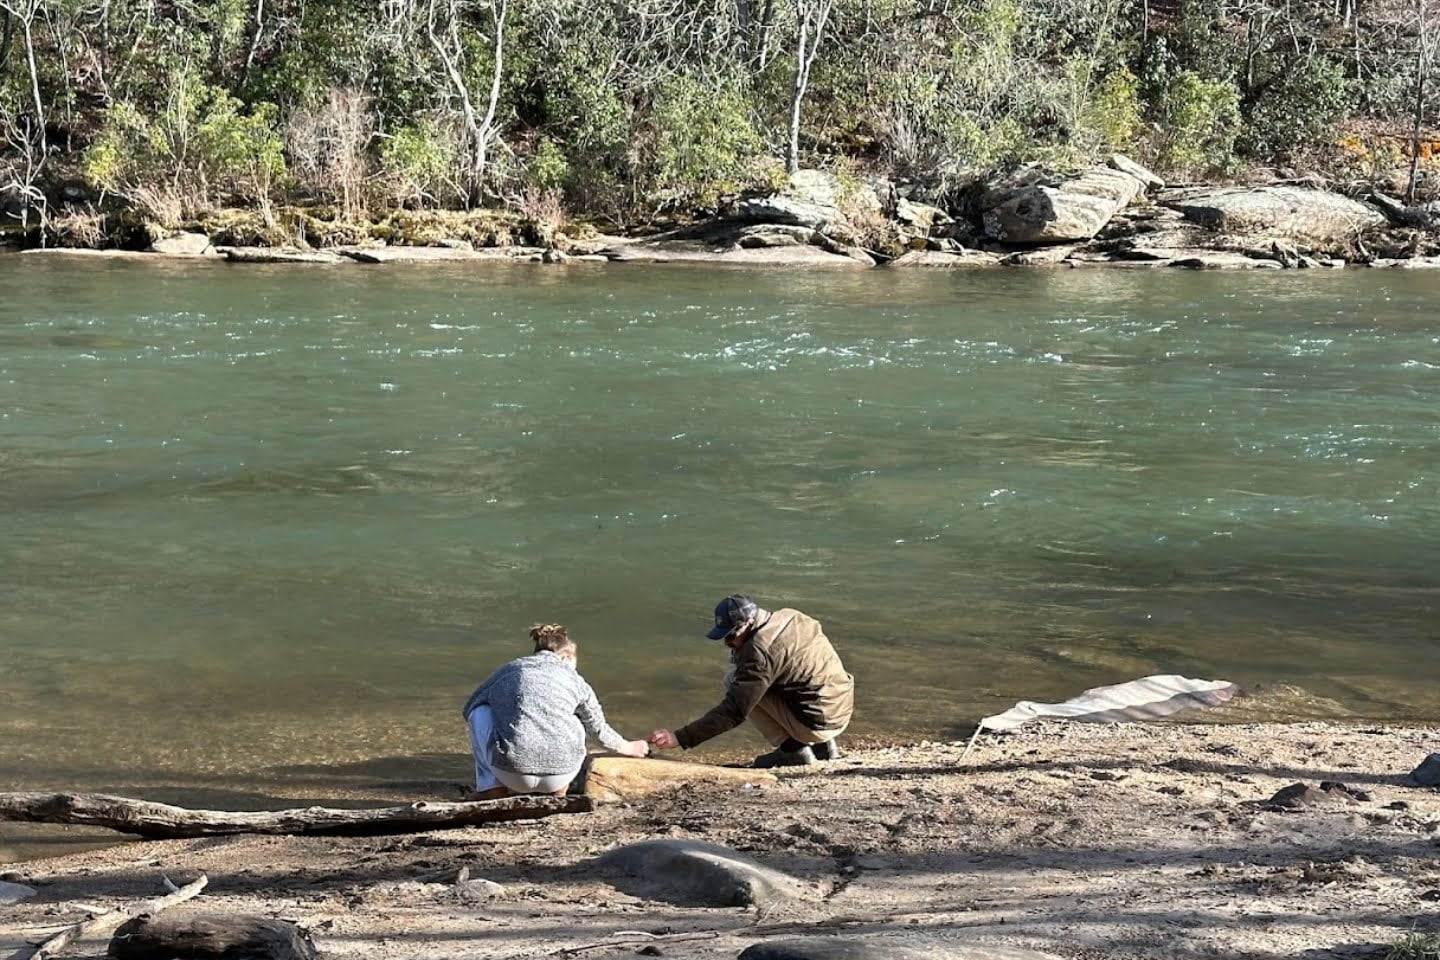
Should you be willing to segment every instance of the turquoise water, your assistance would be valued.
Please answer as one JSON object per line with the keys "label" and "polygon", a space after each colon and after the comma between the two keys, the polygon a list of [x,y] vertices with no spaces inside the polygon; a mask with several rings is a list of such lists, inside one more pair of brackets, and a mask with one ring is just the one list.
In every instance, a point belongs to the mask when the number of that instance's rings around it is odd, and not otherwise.
{"label": "turquoise water", "polygon": [[[326,796],[466,774],[457,706],[495,664],[522,651],[531,621],[564,621],[581,641],[581,668],[627,735],[688,721],[717,697],[722,651],[702,638],[715,599],[737,588],[820,617],[860,683],[858,734],[948,736],[1019,699],[1050,699],[1152,672],[1179,672],[1281,691],[1275,715],[1434,719],[1440,491],[1440,278],[1396,271],[1225,274],[1164,271],[807,272],[626,266],[250,267],[83,262],[0,257],[0,703],[0,781],[18,786],[166,790],[177,797]],[[717,747],[744,751],[754,742],[734,735]]]}

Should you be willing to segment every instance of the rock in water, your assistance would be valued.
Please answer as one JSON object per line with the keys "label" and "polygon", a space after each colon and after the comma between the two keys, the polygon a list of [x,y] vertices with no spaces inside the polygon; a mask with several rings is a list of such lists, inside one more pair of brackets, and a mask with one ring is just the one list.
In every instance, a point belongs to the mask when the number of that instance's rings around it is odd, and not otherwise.
{"label": "rock in water", "polygon": [[688,840],[653,840],[627,845],[608,852],[599,858],[600,866],[620,872],[639,881],[645,895],[683,906],[773,906],[802,899],[806,891],[797,879],[720,845]]}
{"label": "rock in water", "polygon": [[814,937],[772,941],[753,945],[739,954],[739,960],[1056,960],[1051,955],[1026,949],[949,941],[944,942],[915,938],[869,939],[831,937]]}
{"label": "rock in water", "polygon": [[309,937],[292,922],[247,915],[202,915],[173,920],[143,915],[126,922],[115,933],[109,945],[107,956],[119,960],[315,960],[316,951]]}
{"label": "rock in water", "polygon": [[1440,787],[1440,753],[1431,753],[1410,775],[1411,779],[1418,785],[1426,787]]}

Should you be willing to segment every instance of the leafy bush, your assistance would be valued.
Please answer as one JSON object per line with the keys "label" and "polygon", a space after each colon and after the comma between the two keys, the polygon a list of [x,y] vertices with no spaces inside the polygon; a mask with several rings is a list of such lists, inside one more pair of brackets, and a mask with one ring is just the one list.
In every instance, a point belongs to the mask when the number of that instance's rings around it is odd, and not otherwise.
{"label": "leafy bush", "polygon": [[1158,106],[1161,127],[1160,135],[1159,166],[1188,176],[1226,168],[1233,160],[1235,140],[1240,131],[1239,93],[1229,81],[1206,79],[1187,69],[1170,78]]}
{"label": "leafy bush", "polygon": [[1141,109],[1137,78],[1124,66],[1106,73],[1090,93],[1080,114],[1077,124],[1079,137],[1092,151],[1126,150],[1134,140],[1140,125]]}
{"label": "leafy bush", "polygon": [[132,197],[143,187],[166,184],[168,193],[181,204],[186,217],[216,201],[232,199],[266,205],[286,169],[282,145],[277,130],[278,111],[273,104],[259,103],[246,113],[242,102],[186,73],[181,73],[165,104],[151,117],[135,103],[122,100],[105,109],[100,132],[83,157],[83,169],[90,182],[101,189]]}
{"label": "leafy bush", "polygon": [[535,144],[526,165],[526,178],[532,186],[542,193],[549,193],[561,190],[569,174],[569,164],[563,152],[555,142],[548,137],[541,137]]}
{"label": "leafy bush", "polygon": [[1320,145],[1328,145],[1333,131],[1348,114],[1352,104],[1351,84],[1341,64],[1322,56],[1310,56],[1295,64],[1283,64],[1271,83],[1260,90],[1247,110],[1247,126],[1240,145],[1247,155],[1266,160],[1287,160]]}
{"label": "leafy bush", "polygon": [[460,151],[462,140],[453,125],[444,125],[433,117],[425,117],[417,124],[403,127],[382,141],[379,160],[382,176],[387,183],[391,201],[404,205],[436,205],[461,199],[464,193]]}
{"label": "leafy bush", "polygon": [[762,152],[760,139],[749,119],[746,100],[733,83],[709,88],[687,74],[665,81],[657,92],[650,119],[654,129],[654,149],[646,175],[652,200],[661,204],[713,207],[722,195],[737,192],[753,176],[754,162]]}

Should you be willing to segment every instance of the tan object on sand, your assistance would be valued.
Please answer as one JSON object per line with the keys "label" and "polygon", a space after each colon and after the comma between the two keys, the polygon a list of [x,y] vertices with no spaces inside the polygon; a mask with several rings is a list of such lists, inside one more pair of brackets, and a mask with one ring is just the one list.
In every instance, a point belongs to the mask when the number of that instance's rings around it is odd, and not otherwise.
{"label": "tan object on sand", "polygon": [[1021,701],[1003,713],[982,718],[966,749],[967,755],[982,731],[1011,731],[1035,719],[1064,719],[1082,722],[1101,722],[1141,721],[1167,716],[1187,709],[1216,707],[1228,701],[1238,693],[1237,685],[1229,681],[1194,679],[1176,675],[1155,675],[1113,685],[1092,688],[1073,698],[1060,703],[1044,703]]}
{"label": "tan object on sand", "polygon": [[584,794],[597,802],[609,802],[645,796],[666,789],[685,784],[706,784],[735,787],[775,783],[777,779],[773,774],[760,770],[655,759],[640,759],[605,756],[590,757],[584,776]]}

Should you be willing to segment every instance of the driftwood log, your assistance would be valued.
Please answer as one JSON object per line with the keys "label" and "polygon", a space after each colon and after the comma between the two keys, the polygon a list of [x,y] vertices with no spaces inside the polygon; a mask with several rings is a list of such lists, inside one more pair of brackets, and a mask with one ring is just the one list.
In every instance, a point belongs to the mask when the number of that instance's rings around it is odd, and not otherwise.
{"label": "driftwood log", "polygon": [[314,960],[317,952],[311,939],[293,922],[250,915],[208,915],[174,919],[143,915],[128,921],[117,930],[111,940],[106,956],[118,960],[171,960],[180,956],[192,960],[238,960]]}
{"label": "driftwood log", "polygon": [[750,768],[737,768],[659,759],[638,759],[608,756],[592,756],[584,772],[584,794],[598,802],[627,800],[686,785],[704,785],[733,788],[748,785],[754,786],[777,783],[777,777],[767,771]]}
{"label": "driftwood log", "polygon": [[520,796],[472,802],[418,802],[406,805],[371,809],[347,809],[315,807],[259,812],[197,810],[148,801],[100,794],[58,794],[14,792],[0,794],[0,820],[98,826],[151,839],[187,838],[244,833],[376,835],[453,828],[490,823],[543,818],[554,814],[581,813],[593,810],[594,802],[587,796]]}
{"label": "driftwood log", "polygon": [[40,943],[30,953],[20,952],[14,960],[49,960],[74,941],[99,934],[120,925],[129,919],[144,915],[152,916],[169,907],[197,896],[208,883],[208,877],[202,874],[199,878],[179,888],[172,888],[172,892],[155,900],[144,901],[127,908],[100,913],[64,929]]}

